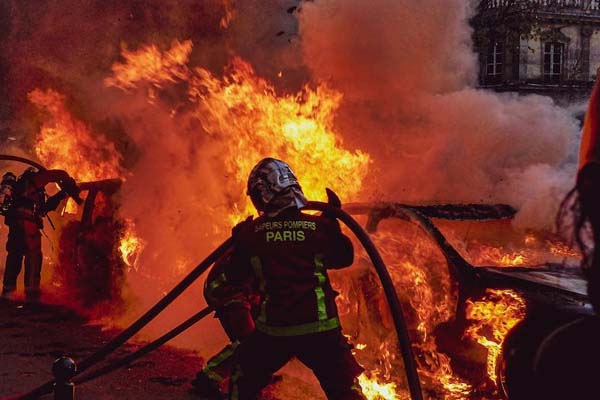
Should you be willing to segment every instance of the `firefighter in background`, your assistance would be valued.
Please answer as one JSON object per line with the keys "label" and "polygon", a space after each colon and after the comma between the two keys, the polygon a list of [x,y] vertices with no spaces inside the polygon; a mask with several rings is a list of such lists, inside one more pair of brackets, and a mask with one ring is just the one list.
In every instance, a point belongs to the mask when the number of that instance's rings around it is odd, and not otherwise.
{"label": "firefighter in background", "polygon": [[[75,182],[64,170],[45,170],[39,171],[35,168],[31,167],[26,169],[20,177],[12,183],[10,197],[4,195],[3,209],[5,218],[5,223],[9,228],[8,238],[6,246],[7,255],[3,283],[2,298],[11,299],[16,287],[16,282],[24,261],[25,266],[24,283],[27,301],[34,302],[39,301],[40,291],[40,283],[42,262],[41,233],[43,226],[42,218],[50,211],[55,210],[60,202],[69,195],[79,202],[79,190]],[[61,187],[61,191],[50,197],[46,197],[45,186],[52,182],[56,183]]]}
{"label": "firefighter in background", "polygon": [[241,341],[235,352],[235,366],[231,377],[229,399],[255,399],[270,381],[272,375],[294,357],[312,369],[329,399],[364,399],[356,378],[363,371],[351,352],[351,346],[342,333],[335,300],[337,293],[332,289],[327,272],[327,268],[342,268],[352,265],[354,255],[352,243],[341,231],[337,221],[327,216],[301,213],[307,201],[296,178],[288,165],[277,159],[265,158],[256,165],[249,176],[247,192],[260,215],[258,219],[245,222],[235,228],[235,246],[221,276],[221,284],[238,293],[252,293],[257,287],[261,300],[258,315],[254,320],[256,328],[248,337]]}
{"label": "firefighter in background", "polygon": [[557,218],[559,230],[573,236],[583,254],[582,267],[588,286],[588,296],[596,315],[576,320],[557,329],[545,338],[537,352],[534,367],[539,398],[548,399],[600,399],[600,387],[597,382],[598,376],[596,364],[600,358],[600,130],[600,68],[597,73],[597,79],[588,106],[585,118],[580,153],[579,168],[575,187],[564,200]]}

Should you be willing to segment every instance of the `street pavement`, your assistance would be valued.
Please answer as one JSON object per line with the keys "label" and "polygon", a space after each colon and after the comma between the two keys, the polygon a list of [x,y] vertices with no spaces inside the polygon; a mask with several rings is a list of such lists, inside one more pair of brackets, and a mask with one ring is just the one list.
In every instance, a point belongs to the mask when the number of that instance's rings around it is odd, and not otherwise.
{"label": "street pavement", "polygon": [[[51,366],[55,359],[64,355],[80,361],[97,350],[120,332],[114,330],[104,330],[98,325],[92,325],[69,309],[53,305],[41,305],[33,306],[18,302],[0,301],[0,397],[26,391],[52,379]],[[139,399],[149,400],[160,399],[201,399],[189,391],[191,380],[204,361],[195,352],[164,346],[154,352],[117,371],[77,387],[75,398],[88,400]],[[323,395],[309,371],[297,373],[297,364],[290,375],[284,368],[283,379],[266,389],[263,399],[269,400],[324,399]],[[126,345],[113,353],[112,357],[121,357],[145,344],[138,342]],[[43,399],[53,398],[50,394]]]}

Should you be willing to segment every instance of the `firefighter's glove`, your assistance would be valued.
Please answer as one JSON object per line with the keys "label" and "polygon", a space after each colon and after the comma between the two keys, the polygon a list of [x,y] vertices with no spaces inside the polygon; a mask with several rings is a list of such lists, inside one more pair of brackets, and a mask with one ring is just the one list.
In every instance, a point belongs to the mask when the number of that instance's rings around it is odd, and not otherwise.
{"label": "firefighter's glove", "polygon": [[[328,188],[326,188],[326,192],[328,200],[328,204],[333,207],[337,208],[341,208],[342,206],[341,200],[339,198],[335,192]],[[334,219],[336,218],[335,214],[326,212],[324,212],[323,215],[329,218]]]}
{"label": "firefighter's glove", "polygon": [[80,193],[81,191],[76,182],[72,177],[68,177],[60,182],[60,186],[63,191],[68,194],[68,196],[72,198],[80,205],[84,202],[80,197]]}
{"label": "firefighter's glove", "polygon": [[228,337],[233,341],[238,340],[242,340],[250,336],[255,331],[255,324],[250,305],[245,301],[237,301],[235,302],[231,302],[219,310],[217,315]]}

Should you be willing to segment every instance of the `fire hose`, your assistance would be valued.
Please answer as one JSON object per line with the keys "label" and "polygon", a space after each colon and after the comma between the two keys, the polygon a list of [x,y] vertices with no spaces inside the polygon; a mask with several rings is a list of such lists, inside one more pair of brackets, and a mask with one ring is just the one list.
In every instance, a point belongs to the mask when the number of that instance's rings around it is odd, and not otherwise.
{"label": "fire hose", "polygon": [[[115,361],[101,368],[80,376],[83,372],[102,360],[123,344],[151,321],[171,303],[216,261],[222,255],[228,250],[234,240],[230,238],[224,242],[193,270],[174,288],[149,310],[130,326],[103,347],[80,363],[78,369],[71,378],[76,382],[83,383],[110,372],[129,363],[135,359],[150,352],[185,330],[211,312],[211,308],[206,308],[158,339],[121,359]],[[351,230],[364,247],[371,260],[382,283],[385,295],[389,305],[398,338],[400,351],[403,359],[409,389],[412,400],[423,400],[415,359],[411,346],[405,318],[392,280],[381,256],[367,233],[353,217],[341,209],[322,202],[309,202],[306,210],[322,211],[339,219]],[[52,380],[26,393],[11,397],[12,400],[36,399],[51,392],[56,381]]]}
{"label": "fire hose", "polygon": [[24,163],[32,166],[38,169],[39,170],[46,170],[46,168],[40,164],[36,162],[26,158],[17,156],[10,155],[0,154],[0,160],[7,161],[14,161]]}
{"label": "fire hose", "polygon": [[211,307],[207,307],[186,320],[175,328],[154,341],[120,359],[116,360],[105,366],[82,376],[76,377],[73,381],[77,384],[84,383],[109,373],[131,363],[133,361],[153,351],[177,336],[214,311]]}

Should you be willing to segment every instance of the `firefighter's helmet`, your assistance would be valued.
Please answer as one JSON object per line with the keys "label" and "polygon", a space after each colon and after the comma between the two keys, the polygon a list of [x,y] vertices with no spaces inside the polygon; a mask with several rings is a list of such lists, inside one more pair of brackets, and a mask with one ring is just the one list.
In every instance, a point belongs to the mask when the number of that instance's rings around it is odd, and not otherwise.
{"label": "firefighter's helmet", "polygon": [[8,184],[12,182],[13,183],[15,182],[17,177],[16,176],[14,173],[9,171],[2,175],[2,184]]}
{"label": "firefighter's helmet", "polygon": [[27,176],[31,176],[39,172],[40,171],[36,168],[32,166],[26,168],[22,174],[21,177]]}
{"label": "firefighter's helmet", "polygon": [[275,216],[285,209],[292,207],[300,209],[305,207],[308,201],[304,195],[297,179],[288,164],[280,160],[272,158],[265,158],[258,163],[251,171],[248,181],[247,192],[257,210],[270,216]]}

